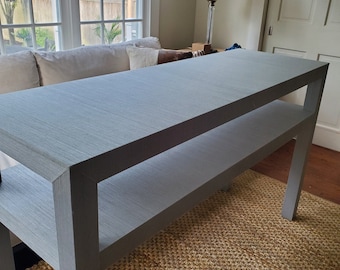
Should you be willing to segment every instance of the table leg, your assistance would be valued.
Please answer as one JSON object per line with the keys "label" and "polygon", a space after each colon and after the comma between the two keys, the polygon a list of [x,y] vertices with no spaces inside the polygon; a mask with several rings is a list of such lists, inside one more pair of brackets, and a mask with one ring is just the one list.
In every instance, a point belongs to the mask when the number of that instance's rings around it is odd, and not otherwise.
{"label": "table leg", "polygon": [[55,206],[58,245],[59,255],[59,269],[76,270],[100,270],[99,253],[98,226],[98,206],[97,183],[96,183],[76,172],[67,172],[54,182],[53,187]]}
{"label": "table leg", "polygon": [[12,246],[11,248],[10,234],[9,230],[1,223],[0,224],[0,269],[13,270],[15,270],[15,264],[14,260]]}
{"label": "table leg", "polygon": [[282,211],[282,216],[287,219],[291,221],[295,217],[299,200],[304,176],[306,163],[308,158],[309,151],[312,141],[316,122],[321,99],[323,89],[325,81],[324,77],[308,85],[304,106],[304,110],[310,111],[314,113],[314,115],[311,119],[309,124],[304,131],[298,134],[294,151],[291,168],[290,169],[287,186]]}
{"label": "table leg", "polygon": [[310,145],[310,133],[308,129],[298,135],[295,146],[294,153],[288,179],[288,181],[284,201],[282,211],[282,216],[287,219],[291,221],[295,217],[299,200],[304,177],[305,167],[308,156]]}

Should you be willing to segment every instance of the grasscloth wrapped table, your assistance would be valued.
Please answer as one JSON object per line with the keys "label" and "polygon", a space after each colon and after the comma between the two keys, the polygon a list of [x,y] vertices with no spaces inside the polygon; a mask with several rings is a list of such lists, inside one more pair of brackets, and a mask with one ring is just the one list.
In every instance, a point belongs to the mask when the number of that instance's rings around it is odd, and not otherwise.
{"label": "grasscloth wrapped table", "polygon": [[[221,188],[226,188],[235,176],[252,166],[295,136],[297,140],[282,211],[283,217],[292,220],[297,208],[307,155],[312,139],[328,65],[325,63],[245,50],[234,50],[137,70],[96,77],[7,94],[0,95],[0,149],[22,164],[2,171],[2,181],[0,189],[0,269],[15,269],[9,237],[9,229],[55,269],[68,270],[92,270],[105,269],[110,263],[126,254],[172,221]],[[308,84],[305,106],[290,104],[277,99]]]}

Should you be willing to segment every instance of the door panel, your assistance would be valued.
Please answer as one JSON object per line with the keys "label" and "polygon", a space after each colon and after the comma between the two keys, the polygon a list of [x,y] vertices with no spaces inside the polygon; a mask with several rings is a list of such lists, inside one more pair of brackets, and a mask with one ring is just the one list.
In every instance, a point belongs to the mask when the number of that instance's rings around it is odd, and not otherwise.
{"label": "door panel", "polygon": [[[266,23],[266,29],[263,41],[263,51],[274,53],[278,53],[301,58],[323,61],[330,63],[328,74],[323,97],[321,105],[313,143],[335,150],[340,151],[340,0],[269,0],[268,11]],[[283,98],[287,101],[299,104],[303,103],[305,92],[305,88],[297,91]]]}
{"label": "door panel", "polygon": [[311,23],[313,19],[313,17],[315,13],[315,1],[313,0],[298,0],[300,1],[292,0],[285,0],[281,2],[281,5],[279,13],[279,21],[285,20],[287,21],[291,21],[303,23]]}
{"label": "door panel", "polygon": [[330,7],[326,21],[326,26],[332,27],[332,26],[340,28],[340,1],[332,1]]}

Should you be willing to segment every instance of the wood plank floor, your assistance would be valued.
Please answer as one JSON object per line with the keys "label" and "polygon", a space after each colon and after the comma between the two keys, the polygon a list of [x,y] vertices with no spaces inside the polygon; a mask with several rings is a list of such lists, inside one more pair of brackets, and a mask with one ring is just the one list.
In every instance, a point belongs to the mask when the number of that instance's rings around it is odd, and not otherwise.
{"label": "wood plank floor", "polygon": [[[340,204],[340,152],[333,151],[325,148],[314,145],[312,145],[306,170],[303,187],[303,190],[307,191],[313,194],[331,201]],[[252,168],[252,169],[286,183],[288,176],[291,161],[295,143],[294,139]]]}

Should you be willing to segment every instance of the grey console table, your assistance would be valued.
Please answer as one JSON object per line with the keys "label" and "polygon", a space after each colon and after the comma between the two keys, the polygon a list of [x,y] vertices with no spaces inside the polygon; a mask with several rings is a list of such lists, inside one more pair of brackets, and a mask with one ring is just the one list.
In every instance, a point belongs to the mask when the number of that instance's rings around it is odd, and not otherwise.
{"label": "grey console table", "polygon": [[[189,209],[218,190],[227,186],[234,177],[255,164],[292,138],[298,136],[282,211],[283,218],[293,219],[297,207],[307,154],[312,138],[328,65],[324,63],[244,50],[235,50],[143,69],[75,81],[8,94],[0,95],[0,150],[17,160],[21,164],[2,171],[2,182],[0,188],[0,269],[14,269],[14,265],[9,237],[9,230],[15,234],[54,268],[62,270],[95,270],[104,269],[113,261],[126,254]],[[277,99],[305,85],[309,85],[304,106],[289,104]]]}

